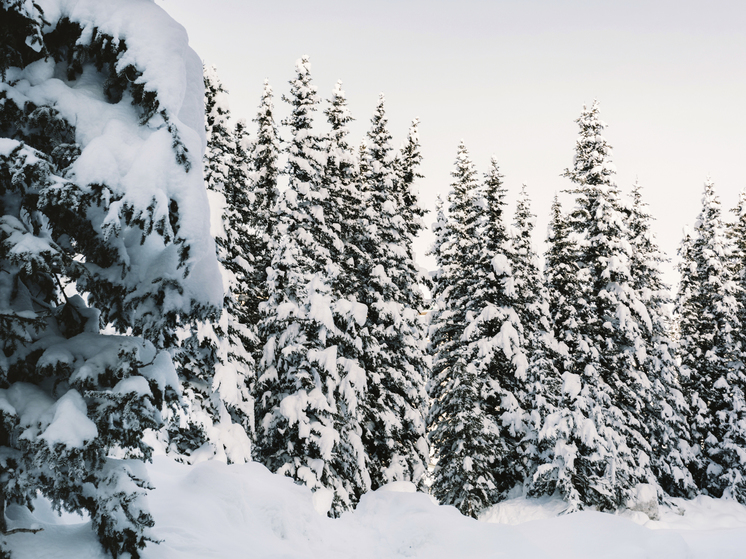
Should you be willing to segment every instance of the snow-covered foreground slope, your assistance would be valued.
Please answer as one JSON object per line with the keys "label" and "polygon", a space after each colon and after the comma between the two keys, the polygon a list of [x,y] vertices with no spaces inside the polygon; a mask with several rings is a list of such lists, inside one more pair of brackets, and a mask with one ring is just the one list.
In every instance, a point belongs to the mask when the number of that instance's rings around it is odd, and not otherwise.
{"label": "snow-covered foreground slope", "polygon": [[[503,523],[476,521],[462,516],[452,507],[437,506],[428,495],[411,492],[410,484],[396,484],[365,496],[356,511],[334,521],[316,512],[311,492],[255,464],[228,466],[214,460],[187,467],[158,456],[148,470],[156,489],[150,493],[150,505],[156,521],[155,535],[164,541],[159,545],[150,545],[142,555],[148,559],[318,558],[331,559],[420,557],[429,559],[478,558],[649,558],[725,559],[746,557],[746,508],[732,502],[701,498],[680,505],[684,515],[668,510],[662,511],[662,520],[641,525],[627,517],[591,512],[552,517],[560,509],[558,501],[514,499],[492,509],[486,517]],[[52,558],[105,559],[90,524],[70,515],[58,520],[43,502],[32,515],[20,507],[9,508],[10,528],[37,525],[44,530],[36,534],[15,534],[8,537],[15,559],[41,559]]]}

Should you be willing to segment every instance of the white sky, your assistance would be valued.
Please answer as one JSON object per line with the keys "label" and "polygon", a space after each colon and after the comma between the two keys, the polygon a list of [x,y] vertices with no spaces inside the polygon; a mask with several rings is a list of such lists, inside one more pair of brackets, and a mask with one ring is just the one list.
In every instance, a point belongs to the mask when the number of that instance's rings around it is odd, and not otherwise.
{"label": "white sky", "polygon": [[[463,138],[480,173],[486,172],[491,154],[497,155],[509,190],[510,217],[521,182],[526,182],[538,217],[535,244],[542,251],[552,196],[570,185],[560,174],[572,163],[577,118],[584,103],[600,100],[602,119],[609,124],[605,135],[613,146],[618,184],[626,194],[636,176],[643,184],[661,247],[674,259],[683,227],[694,223],[706,175],[713,177],[725,211],[736,205],[737,193],[746,186],[746,7],[745,1],[665,1],[431,0],[325,1],[157,0],[188,31],[192,46],[207,63],[214,64],[231,96],[232,116],[251,120],[256,113],[265,76],[273,86],[280,117],[288,112],[279,95],[287,92],[297,58],[310,54],[313,78],[323,99],[328,99],[336,79],[342,79],[355,121],[351,127],[353,143],[358,143],[366,133],[379,92],[385,92],[390,129],[398,148],[414,116],[420,118],[424,178],[419,186],[423,205],[432,211],[437,193],[447,195],[458,142]],[[416,246],[421,264],[431,268],[433,261],[422,256],[432,239],[428,234]],[[669,271],[666,276],[671,284],[676,276]],[[568,209],[571,198],[565,194],[563,201]],[[435,215],[425,217],[429,226]]]}

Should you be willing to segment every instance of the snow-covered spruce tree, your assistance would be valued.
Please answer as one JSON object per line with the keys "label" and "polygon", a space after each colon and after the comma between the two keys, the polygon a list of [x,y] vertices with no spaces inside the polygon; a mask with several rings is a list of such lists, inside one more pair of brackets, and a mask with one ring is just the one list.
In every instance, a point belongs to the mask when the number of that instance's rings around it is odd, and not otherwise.
{"label": "snow-covered spruce tree", "polygon": [[587,318],[588,304],[582,296],[580,287],[582,279],[580,271],[577,240],[572,231],[569,218],[563,211],[558,197],[556,194],[552,205],[547,240],[547,250],[545,254],[545,283],[547,292],[550,321],[555,338],[560,345],[560,356],[556,365],[559,371],[570,371],[572,367],[571,356],[576,354],[579,345],[578,332],[578,324]]}
{"label": "snow-covered spruce tree", "polygon": [[674,354],[676,348],[672,341],[671,320],[668,306],[671,302],[667,286],[663,282],[660,266],[666,259],[657,246],[651,227],[652,218],[643,202],[641,184],[636,180],[632,190],[632,200],[628,221],[631,249],[630,270],[634,288],[645,310],[639,312],[642,319],[641,329],[642,343],[638,349],[640,367],[647,375],[651,383],[650,391],[651,399],[646,407],[644,416],[645,437],[650,442],[653,471],[663,490],[671,496],[692,498],[697,489],[688,467],[695,458],[696,454],[693,448],[687,419],[689,407],[683,395],[680,382],[681,372]]}
{"label": "snow-covered spruce tree", "polygon": [[368,308],[360,301],[361,270],[365,269],[368,256],[364,251],[365,230],[363,216],[365,209],[364,197],[359,185],[359,175],[356,155],[348,141],[348,123],[353,121],[339,80],[335,85],[325,113],[330,129],[326,137],[326,164],[323,170],[322,187],[327,193],[321,202],[327,225],[337,236],[330,248],[332,259],[339,268],[331,279],[331,287],[336,305],[334,319],[338,330],[332,338],[337,347],[337,357],[340,368],[339,407],[346,422],[341,427],[341,444],[345,453],[357,457],[358,468],[345,473],[353,482],[354,493],[350,497],[355,505],[364,491],[369,490],[371,482],[368,470],[368,459],[362,440],[362,427],[366,386],[366,375],[363,366],[363,348],[371,343],[369,330],[364,327]]}
{"label": "snow-covered spruce tree", "polygon": [[[249,189],[249,213],[247,217],[251,226],[249,235],[237,242],[243,243],[245,254],[252,257],[251,265],[252,275],[240,288],[243,297],[242,322],[249,325],[259,323],[261,316],[259,309],[261,302],[267,300],[267,268],[271,265],[273,232],[275,225],[274,209],[279,198],[278,181],[279,172],[280,140],[274,116],[274,99],[272,87],[266,79],[259,108],[254,121],[257,126],[256,140],[252,143],[251,152],[246,154],[250,162]],[[242,143],[237,141],[237,159],[241,158],[241,149]],[[260,360],[263,341],[260,340],[256,361]]]}
{"label": "snow-covered spruce tree", "polygon": [[[187,44],[186,32],[154,4],[123,1],[115,4],[83,0],[73,5],[43,1],[45,21],[37,4],[8,1],[0,3],[1,48],[0,129],[0,337],[3,351],[0,366],[0,510],[7,503],[29,504],[41,491],[60,510],[87,511],[104,549],[113,555],[137,556],[151,537],[152,520],[145,497],[149,485],[142,462],[150,458],[152,450],[143,440],[143,431],[161,427],[160,408],[165,397],[178,393],[179,383],[167,350],[176,342],[172,333],[182,320],[206,316],[220,305],[219,273],[207,224],[206,200],[199,164],[202,147],[201,63]],[[99,334],[105,324],[135,335],[117,336]]]}
{"label": "snow-covered spruce tree", "polygon": [[685,239],[680,261],[681,283],[676,303],[676,312],[679,330],[684,389],[691,408],[691,430],[694,441],[702,450],[701,460],[693,473],[695,480],[702,491],[717,498],[724,495],[746,502],[746,406],[743,390],[745,380],[743,351],[739,343],[739,287],[730,262],[732,248],[726,237],[719,203],[712,181],[708,179],[705,184],[701,211],[694,226],[694,237]]}
{"label": "snow-covered spruce tree", "polygon": [[431,404],[428,420],[429,439],[434,453],[435,467],[431,492],[441,503],[456,506],[462,513],[476,518],[481,511],[498,501],[500,496],[495,467],[504,448],[495,419],[487,409],[484,396],[493,389],[471,360],[472,341],[464,334],[470,321],[482,311],[483,301],[475,291],[480,282],[478,265],[482,248],[480,225],[482,212],[477,174],[463,141],[459,145],[449,197],[450,206],[447,221],[440,208],[436,225],[437,241],[432,251],[438,266],[433,289],[436,306],[431,318],[429,351],[433,359],[433,373],[428,387]]}
{"label": "snow-covered spruce tree", "polygon": [[548,397],[546,413],[541,413],[542,424],[536,440],[538,458],[535,472],[530,473],[528,484],[529,494],[535,495],[559,493],[570,505],[570,511],[583,507],[581,492],[574,485],[576,480],[580,480],[581,490],[588,485],[587,475],[592,466],[587,464],[586,456],[594,457],[591,451],[582,453],[585,447],[580,432],[586,425],[590,426],[588,393],[580,397],[579,377],[573,373],[573,357],[581,346],[579,336],[578,325],[589,309],[587,303],[581,294],[581,289],[576,240],[572,234],[568,217],[563,212],[556,194],[552,205],[545,258],[545,281],[550,322],[557,345],[552,366],[561,375],[562,385],[558,386],[550,382],[546,385]]}
{"label": "snow-covered spruce tree", "polygon": [[742,326],[740,332],[740,336],[739,340],[742,348],[746,351],[746,328],[742,325],[746,325],[746,188],[739,193],[739,198],[736,206],[731,210],[735,216],[735,221],[728,226],[727,231],[732,250],[732,265],[736,281],[740,284],[737,296],[739,304],[739,322]]}
{"label": "snow-covered spruce tree", "polygon": [[[217,358],[209,387],[217,414],[212,421],[218,431],[216,446],[222,445],[229,462],[243,462],[251,460],[250,439],[253,433],[253,398],[250,392],[255,376],[255,355],[259,352],[255,317],[249,314],[243,299],[256,280],[253,265],[254,253],[262,243],[255,241],[250,221],[252,197],[249,191],[249,143],[244,122],[238,122],[233,133],[228,128],[230,115],[227,96],[213,67],[209,67],[204,72],[207,148],[204,159],[205,179],[211,203],[221,214],[214,210],[213,223],[221,224],[214,233],[223,279],[224,296],[222,313],[213,328],[217,345]],[[207,329],[202,327],[203,336]]]}
{"label": "snow-covered spruce tree", "polygon": [[384,98],[381,94],[368,135],[368,143],[363,154],[361,184],[367,199],[365,219],[368,234],[362,246],[369,257],[361,276],[363,280],[359,301],[369,307],[366,326],[372,342],[364,349],[364,368],[367,374],[367,394],[364,409],[363,441],[368,455],[372,490],[392,481],[405,480],[422,487],[429,454],[425,430],[426,399],[425,381],[429,372],[424,345],[425,331],[418,313],[425,303],[418,286],[419,271],[412,258],[410,226],[405,221],[396,153],[392,148],[384,108]]}
{"label": "snow-covered spruce tree", "polygon": [[510,262],[512,269],[512,282],[513,304],[523,329],[524,350],[528,364],[525,387],[521,392],[522,398],[521,405],[526,414],[526,438],[524,442],[527,476],[527,481],[531,481],[539,466],[548,460],[550,454],[538,438],[544,418],[554,413],[561,382],[556,362],[560,356],[552,331],[547,291],[539,265],[538,256],[532,247],[532,236],[536,216],[531,212],[529,195],[524,183],[518,198],[511,238]]}
{"label": "snow-covered spruce tree", "polygon": [[196,451],[212,453],[229,462],[245,462],[251,459],[250,443],[253,421],[252,399],[249,389],[254,373],[254,361],[249,351],[256,340],[250,329],[239,321],[240,304],[237,300],[239,277],[246,275],[245,264],[247,260],[236,241],[245,238],[246,227],[243,221],[246,211],[245,180],[236,169],[236,142],[230,129],[228,99],[214,67],[204,67],[206,151],[203,160],[205,182],[212,211],[212,233],[216,240],[218,260],[221,266],[224,296],[222,312],[207,319],[184,323],[179,330],[180,346],[174,355],[182,385],[183,399],[181,406],[170,406],[167,431],[169,451],[186,460]]}
{"label": "snow-covered spruce tree", "polygon": [[646,440],[643,419],[652,398],[651,381],[646,374],[642,361],[645,349],[643,333],[647,313],[632,281],[630,233],[626,223],[626,214],[619,198],[619,191],[612,178],[615,171],[610,159],[611,149],[602,134],[605,125],[598,117],[598,103],[594,102],[592,106],[584,109],[577,121],[580,127],[573,167],[563,174],[575,184],[570,192],[576,194],[576,205],[570,217],[570,225],[577,238],[577,255],[581,285],[576,297],[587,306],[581,320],[577,321],[577,350],[573,357],[573,372],[565,375],[564,388],[576,394],[575,404],[593,424],[594,431],[573,426],[578,437],[574,484],[582,504],[612,510],[627,503],[638,484],[655,482],[650,465],[650,443]]}
{"label": "snow-covered spruce tree", "polygon": [[348,124],[353,120],[348,108],[345,94],[341,87],[341,82],[337,82],[325,113],[330,129],[326,139],[326,163],[322,179],[329,196],[325,203],[333,215],[328,217],[331,226],[336,232],[342,244],[334,247],[334,259],[340,267],[340,273],[336,276],[334,288],[343,299],[358,300],[361,281],[361,272],[365,267],[368,256],[365,252],[363,243],[367,234],[365,229],[364,216],[365,197],[360,187],[358,159],[348,140],[349,131]]}
{"label": "snow-covered spruce tree", "polygon": [[423,219],[427,211],[419,205],[419,196],[415,186],[417,179],[423,178],[418,169],[422,161],[421,148],[418,129],[419,119],[415,118],[412,122],[405,141],[402,146],[397,161],[397,169],[399,177],[398,186],[398,195],[402,212],[402,216],[405,222],[410,243],[425,227]]}
{"label": "snow-covered spruce tree", "polygon": [[520,318],[514,307],[515,295],[513,272],[511,260],[512,248],[504,218],[506,192],[497,161],[492,158],[488,172],[485,176],[484,191],[483,225],[481,229],[479,257],[472,272],[478,280],[473,287],[474,306],[477,310],[467,327],[463,337],[469,341],[467,362],[474,366],[484,385],[482,394],[486,410],[499,430],[500,447],[497,452],[493,472],[497,493],[502,500],[515,485],[523,483],[526,476],[525,440],[526,436],[526,415],[522,405],[526,394],[528,364]]}
{"label": "snow-covered spruce tree", "polygon": [[328,190],[321,184],[326,157],[322,142],[312,131],[312,113],[318,105],[317,89],[312,85],[308,57],[298,60],[288,102],[292,105],[291,115],[285,122],[293,136],[288,145],[288,189],[283,192],[277,207],[277,225],[273,233],[274,254],[268,276],[268,300],[262,307],[260,334],[266,341],[256,392],[256,432],[255,457],[270,469],[305,484],[330,506],[329,515],[337,515],[351,507],[365,488],[365,474],[356,445],[346,435],[356,430],[357,410],[354,404],[365,380],[359,368],[349,361],[338,358],[339,340],[350,332],[338,329],[337,324],[363,323],[364,319],[348,299],[337,299],[333,287],[339,268],[331,256],[342,245],[336,230],[327,223],[331,210]]}

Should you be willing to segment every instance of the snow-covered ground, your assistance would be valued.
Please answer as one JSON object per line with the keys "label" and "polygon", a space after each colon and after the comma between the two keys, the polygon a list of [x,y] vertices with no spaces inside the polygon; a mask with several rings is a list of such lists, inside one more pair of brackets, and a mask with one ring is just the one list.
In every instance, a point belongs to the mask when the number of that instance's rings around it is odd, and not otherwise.
{"label": "snow-covered ground", "polygon": [[[430,559],[479,558],[573,558],[736,559],[746,557],[746,508],[734,502],[701,497],[693,501],[676,501],[677,508],[662,507],[659,520],[654,522],[638,511],[618,515],[584,512],[556,517],[563,507],[559,500],[515,498],[492,508],[478,521],[461,516],[454,507],[438,506],[429,495],[418,493],[407,483],[393,484],[364,497],[356,511],[334,521],[317,512],[311,492],[255,463],[228,466],[218,461],[206,461],[194,466],[180,465],[160,455],[148,469],[155,488],[149,496],[156,523],[155,534],[163,543],[147,546],[143,559],[188,559],[289,558],[358,559],[417,557]],[[41,500],[32,514],[22,507],[8,508],[9,528],[39,526],[44,530],[36,534],[19,533],[7,537],[16,559],[106,559],[89,523],[69,514],[60,518]]]}

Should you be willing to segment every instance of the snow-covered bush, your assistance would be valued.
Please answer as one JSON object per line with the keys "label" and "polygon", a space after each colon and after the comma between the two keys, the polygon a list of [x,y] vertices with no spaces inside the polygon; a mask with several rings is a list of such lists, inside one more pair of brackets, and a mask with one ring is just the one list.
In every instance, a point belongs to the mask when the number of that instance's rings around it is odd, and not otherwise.
{"label": "snow-covered bush", "polygon": [[[176,396],[180,385],[168,352],[177,325],[206,316],[221,304],[221,290],[199,161],[204,147],[201,62],[187,46],[186,33],[152,2],[42,0],[37,3],[3,0],[0,4],[0,344],[0,514],[6,502],[29,504],[40,490],[59,510],[88,511],[104,548],[115,556],[126,552],[136,557],[149,539],[153,521],[144,498],[149,485],[140,461],[149,459],[152,451],[142,440],[143,431],[160,427],[163,399]],[[103,335],[100,328],[107,326],[128,335]]]}

